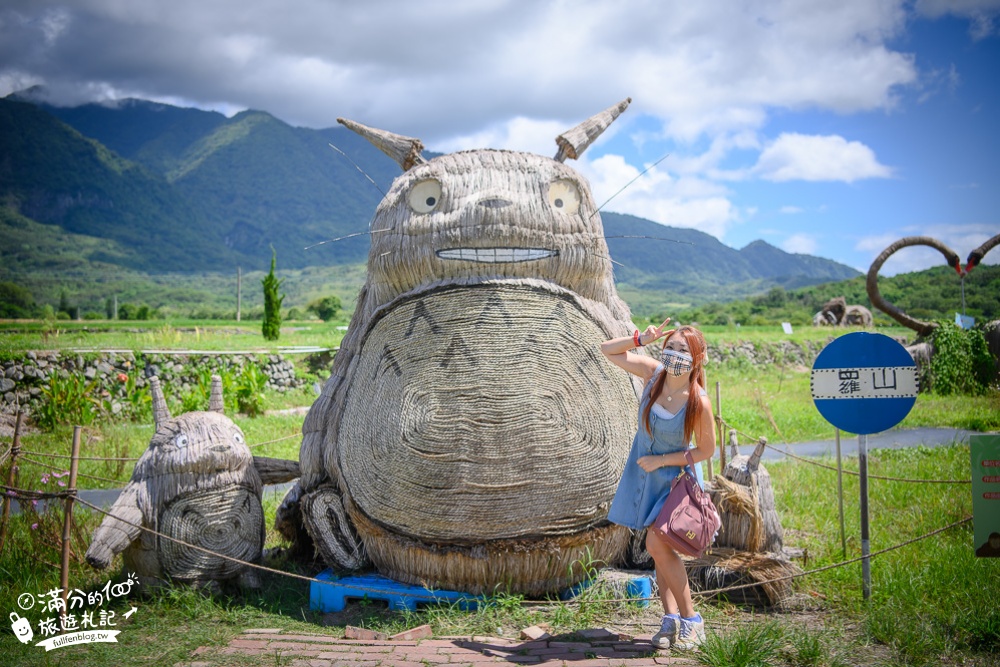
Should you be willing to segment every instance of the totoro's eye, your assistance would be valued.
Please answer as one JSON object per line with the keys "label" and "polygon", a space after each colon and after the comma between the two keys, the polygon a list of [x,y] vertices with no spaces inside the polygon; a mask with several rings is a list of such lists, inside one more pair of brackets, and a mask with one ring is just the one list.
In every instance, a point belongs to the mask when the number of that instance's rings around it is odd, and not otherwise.
{"label": "totoro's eye", "polygon": [[435,209],[440,202],[442,193],[442,187],[440,182],[435,179],[428,179],[417,182],[411,189],[407,196],[408,202],[411,209],[415,212],[421,214],[429,213]]}
{"label": "totoro's eye", "polygon": [[579,209],[581,197],[580,192],[576,184],[569,180],[561,179],[552,182],[549,186],[548,191],[548,201],[552,207],[561,212],[569,214],[575,214]]}
{"label": "totoro's eye", "polygon": [[236,433],[233,433],[233,439],[236,443],[241,444],[245,443],[244,442],[244,438],[242,434],[238,432],[234,432]]}
{"label": "totoro's eye", "polygon": [[186,447],[189,442],[188,436],[184,434],[180,434],[175,437],[174,442],[175,446],[180,447]]}

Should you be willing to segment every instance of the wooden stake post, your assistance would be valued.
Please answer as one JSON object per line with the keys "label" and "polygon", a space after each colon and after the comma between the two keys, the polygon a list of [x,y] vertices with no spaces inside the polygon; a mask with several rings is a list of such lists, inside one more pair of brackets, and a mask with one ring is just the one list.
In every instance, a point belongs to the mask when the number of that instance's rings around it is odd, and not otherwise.
{"label": "wooden stake post", "polygon": [[65,510],[62,540],[61,583],[63,606],[64,612],[68,609],[67,605],[69,582],[69,568],[73,502],[76,492],[76,487],[82,426],[74,426],[68,494],[65,503]]}
{"label": "wooden stake post", "polygon": [[[23,418],[23,414],[19,409],[16,415],[15,427],[10,455],[10,464],[7,475],[6,482],[8,490],[17,486],[17,477],[18,469],[17,460],[20,454],[20,431]],[[3,501],[2,520],[0,520],[0,553],[2,553],[3,547],[6,539],[10,510],[11,497],[10,493],[6,492],[3,495]]]}

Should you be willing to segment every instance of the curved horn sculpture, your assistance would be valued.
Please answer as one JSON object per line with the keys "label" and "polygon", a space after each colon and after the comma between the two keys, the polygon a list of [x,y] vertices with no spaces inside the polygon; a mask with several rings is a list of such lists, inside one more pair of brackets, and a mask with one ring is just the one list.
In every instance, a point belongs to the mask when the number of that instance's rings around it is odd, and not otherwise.
{"label": "curved horn sculpture", "polygon": [[878,272],[881,267],[890,256],[902,248],[917,245],[925,245],[937,249],[943,254],[948,265],[953,267],[960,275],[962,270],[959,256],[947,246],[934,238],[922,236],[902,238],[887,247],[873,262],[867,274],[866,289],[873,306],[881,310],[901,324],[912,329],[922,335],[927,335],[936,328],[937,324],[912,318],[882,297],[877,284]]}
{"label": "curved horn sculpture", "polygon": [[155,427],[158,427],[171,419],[171,417],[158,377],[154,376],[149,378],[149,383],[152,402],[152,408]]}
{"label": "curved horn sculpture", "polygon": [[982,245],[970,252],[964,272],[968,273],[979,264],[983,257],[994,247],[1000,244],[1000,233],[985,242]]}
{"label": "curved horn sculpture", "polygon": [[211,375],[211,390],[209,402],[209,411],[220,413],[224,413],[224,404],[222,384],[222,378],[218,375]]}
{"label": "curved horn sculpture", "polygon": [[607,128],[630,104],[632,98],[627,98],[617,104],[597,114],[557,137],[556,141],[559,147],[558,151],[554,159],[562,163],[568,158],[577,159]]}
{"label": "curved horn sculpture", "polygon": [[421,140],[370,127],[344,118],[337,118],[339,123],[365,138],[400,165],[403,171],[407,171],[414,166],[426,162],[421,154],[424,147]]}

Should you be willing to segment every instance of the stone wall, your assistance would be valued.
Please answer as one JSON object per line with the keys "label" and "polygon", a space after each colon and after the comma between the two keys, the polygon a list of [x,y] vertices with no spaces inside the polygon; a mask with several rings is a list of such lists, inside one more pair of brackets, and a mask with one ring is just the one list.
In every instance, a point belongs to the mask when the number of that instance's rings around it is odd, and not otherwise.
{"label": "stone wall", "polygon": [[214,372],[223,369],[238,375],[247,363],[256,364],[268,379],[265,390],[283,392],[302,386],[307,381],[296,377],[293,363],[278,354],[247,354],[211,353],[179,354],[116,352],[93,353],[28,351],[22,356],[0,362],[0,404],[6,405],[17,404],[28,407],[42,395],[42,387],[47,386],[53,373],[65,378],[76,373],[89,382],[95,382],[95,392],[107,391],[113,394],[121,383],[121,375],[134,376],[137,386],[145,386],[147,376],[156,375],[174,392],[187,392],[198,383],[199,375],[207,368]]}
{"label": "stone wall", "polygon": [[803,366],[810,368],[821,350],[835,338],[831,337],[824,341],[808,341],[796,342],[785,340],[766,343],[758,343],[742,340],[709,344],[708,351],[709,363],[743,362],[755,366],[782,364]]}

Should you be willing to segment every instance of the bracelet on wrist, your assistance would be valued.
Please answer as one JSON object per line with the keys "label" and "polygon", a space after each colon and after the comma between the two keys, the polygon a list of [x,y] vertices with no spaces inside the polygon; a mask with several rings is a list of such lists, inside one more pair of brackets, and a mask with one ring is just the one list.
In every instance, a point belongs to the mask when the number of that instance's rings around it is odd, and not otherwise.
{"label": "bracelet on wrist", "polygon": [[638,329],[634,332],[633,337],[634,347],[638,348],[642,346],[641,339],[641,335]]}

